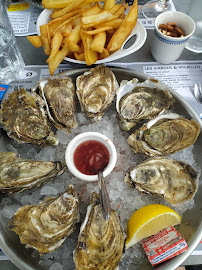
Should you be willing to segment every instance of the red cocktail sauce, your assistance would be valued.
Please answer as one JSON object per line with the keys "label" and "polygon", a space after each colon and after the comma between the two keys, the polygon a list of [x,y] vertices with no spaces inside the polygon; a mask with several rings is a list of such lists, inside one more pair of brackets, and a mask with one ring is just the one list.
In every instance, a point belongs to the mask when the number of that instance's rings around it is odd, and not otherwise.
{"label": "red cocktail sauce", "polygon": [[74,153],[73,160],[74,158],[74,163],[77,169],[82,173],[86,175],[94,175],[98,174],[99,171],[103,170],[107,166],[109,162],[110,156],[109,152],[106,146],[100,142],[95,140],[89,140],[80,144],[76,149]]}

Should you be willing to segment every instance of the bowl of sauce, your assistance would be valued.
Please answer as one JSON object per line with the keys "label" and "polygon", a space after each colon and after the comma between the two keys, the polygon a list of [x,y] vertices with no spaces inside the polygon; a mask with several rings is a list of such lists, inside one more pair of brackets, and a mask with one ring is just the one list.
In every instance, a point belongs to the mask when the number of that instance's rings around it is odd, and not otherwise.
{"label": "bowl of sauce", "polygon": [[97,132],[86,132],[78,135],[71,140],[67,147],[65,154],[65,158],[67,166],[71,173],[78,178],[82,180],[89,181],[98,181],[98,172],[103,170],[103,176],[105,177],[111,173],[115,166],[117,158],[117,154],[115,146],[109,138],[102,134]]}

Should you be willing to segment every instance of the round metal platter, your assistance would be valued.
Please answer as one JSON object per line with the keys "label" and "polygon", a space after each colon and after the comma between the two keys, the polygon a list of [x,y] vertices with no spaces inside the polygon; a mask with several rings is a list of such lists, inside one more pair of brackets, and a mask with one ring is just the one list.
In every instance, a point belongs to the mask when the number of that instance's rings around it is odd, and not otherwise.
{"label": "round metal platter", "polygon": [[[178,228],[179,232],[183,231],[183,236],[186,240],[188,244],[188,250],[180,255],[158,266],[158,270],[174,270],[192,253],[202,238],[202,225],[201,221],[202,215],[202,202],[201,198],[202,194],[202,186],[199,178],[199,185],[198,190],[194,198],[195,206],[183,214],[182,224]],[[2,216],[0,220],[0,246],[3,251],[9,258],[19,269],[32,270],[40,269],[41,270],[49,270],[38,264],[38,259],[35,258],[30,254],[34,251],[31,249],[27,249],[21,244],[17,235],[13,232],[7,229],[7,225],[8,219]],[[200,124],[202,130],[202,125],[201,120],[189,104],[178,94],[168,86],[166,86],[167,90],[173,95],[176,100],[173,111],[189,119],[193,119]],[[148,76],[142,73],[132,70],[113,67],[109,67],[114,73],[119,83],[123,80],[130,80],[135,77],[142,81],[146,80]],[[200,134],[193,148],[193,154],[198,167],[202,170],[201,156],[202,134]],[[63,72],[72,78],[71,79],[74,83],[77,77],[89,69],[90,68],[84,68],[80,69],[76,69]],[[0,136],[4,136],[4,143],[0,145],[0,150],[5,152],[5,144],[7,143],[11,144],[12,140],[7,137],[6,132],[1,129],[0,132]],[[141,265],[141,269],[147,270],[148,269],[154,269],[148,262]],[[0,201],[7,196],[8,195],[0,195]],[[131,269],[135,270],[134,266],[135,262],[131,265]]]}

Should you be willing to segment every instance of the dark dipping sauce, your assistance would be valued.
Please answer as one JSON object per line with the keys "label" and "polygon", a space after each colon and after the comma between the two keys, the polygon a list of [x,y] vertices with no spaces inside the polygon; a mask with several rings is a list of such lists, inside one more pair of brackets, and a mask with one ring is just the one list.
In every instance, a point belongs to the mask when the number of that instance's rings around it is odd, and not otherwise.
{"label": "dark dipping sauce", "polygon": [[73,160],[74,158],[74,163],[77,169],[82,173],[86,175],[97,175],[99,171],[101,171],[105,169],[109,162],[110,156],[109,152],[106,146],[98,141],[94,140],[89,140],[80,144],[76,149],[74,153]]}

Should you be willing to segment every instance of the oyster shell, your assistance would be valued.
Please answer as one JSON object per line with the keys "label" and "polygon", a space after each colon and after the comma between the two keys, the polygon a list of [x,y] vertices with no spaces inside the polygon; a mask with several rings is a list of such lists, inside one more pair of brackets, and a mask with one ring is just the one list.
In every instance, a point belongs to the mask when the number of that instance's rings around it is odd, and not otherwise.
{"label": "oyster shell", "polygon": [[138,190],[144,193],[161,196],[167,201],[173,204],[178,204],[185,201],[193,198],[197,190],[197,185],[199,174],[194,168],[187,164],[183,162],[170,159],[166,158],[152,158],[145,161],[137,166],[125,176],[124,181],[127,182],[133,183]]}
{"label": "oyster shell", "polygon": [[67,75],[64,75],[56,77],[47,79],[39,81],[40,94],[46,104],[46,108],[49,119],[54,124],[57,129],[63,129],[69,132],[71,128],[75,128],[78,126],[75,115],[76,106],[75,105],[75,100],[76,94],[74,85],[71,80]]}
{"label": "oyster shell", "polygon": [[8,136],[14,139],[20,143],[28,143],[35,144],[41,146],[47,146],[54,145],[58,144],[58,140],[51,130],[50,126],[48,121],[43,107],[44,103],[40,96],[35,93],[29,93],[24,89],[20,89],[11,93],[6,100],[2,102],[0,112],[0,123],[7,132]]}
{"label": "oyster shell", "polygon": [[116,268],[122,256],[124,247],[124,233],[117,214],[113,209],[109,220],[104,219],[100,204],[99,196],[97,193],[93,193],[91,202],[87,209],[86,217],[80,229],[80,233],[77,242],[76,248],[74,254],[74,259],[77,270],[104,269],[111,270]]}
{"label": "oyster shell", "polygon": [[139,129],[137,130],[128,137],[128,142],[132,149],[136,153],[143,153],[150,156],[159,156],[171,154],[186,148],[195,143],[200,132],[200,125],[193,120],[189,120],[184,118],[177,114],[172,113],[168,114],[160,115],[159,116],[145,124]]}
{"label": "oyster shell", "polygon": [[65,193],[58,197],[48,197],[43,201],[37,205],[28,205],[20,208],[9,222],[7,227],[11,230],[16,232],[19,236],[21,243],[26,245],[27,248],[33,248],[39,251],[40,254],[48,253],[53,251],[62,245],[66,238],[73,232],[75,228],[75,224],[79,221],[79,203],[78,196],[72,185],[70,185]]}
{"label": "oyster shell", "polygon": [[152,79],[148,79],[141,83],[137,81],[139,80],[135,78],[127,82],[126,80],[121,82],[120,87],[117,92],[116,107],[118,117],[120,126],[122,130],[129,130],[142,120],[147,119],[153,119],[159,114],[173,105],[175,100],[171,94],[167,91],[165,86],[160,82],[156,80]]}
{"label": "oyster shell", "polygon": [[12,152],[5,153],[0,151],[0,191],[4,193],[16,193],[21,192],[24,190],[35,188],[40,186],[44,184],[48,181],[54,176],[62,174],[64,170],[64,166],[60,161],[52,162],[36,161],[25,159],[19,158],[17,154]]}
{"label": "oyster shell", "polygon": [[76,91],[80,104],[82,111],[85,112],[92,121],[96,122],[101,120],[105,112],[111,104],[114,99],[115,93],[118,88],[118,83],[115,76],[111,70],[103,65],[100,65],[86,72],[82,75],[77,77],[76,82]]}

